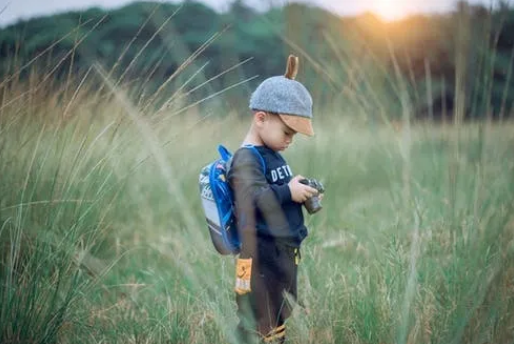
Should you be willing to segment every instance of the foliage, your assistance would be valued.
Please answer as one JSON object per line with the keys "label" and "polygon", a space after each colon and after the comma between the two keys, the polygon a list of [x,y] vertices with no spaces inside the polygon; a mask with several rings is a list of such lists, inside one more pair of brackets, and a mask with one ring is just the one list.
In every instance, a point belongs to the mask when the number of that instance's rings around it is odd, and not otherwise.
{"label": "foliage", "polygon": [[[109,85],[100,92],[94,84],[52,90],[50,78],[40,87],[26,90],[24,84],[13,81],[1,88],[5,99],[0,112],[0,343],[235,343],[233,333],[236,322],[233,289],[234,259],[219,256],[211,245],[198,194],[198,170],[216,155],[215,147],[220,141],[233,148],[239,146],[249,124],[236,116],[210,116],[191,107],[184,117],[167,110],[149,116],[128,89]],[[327,188],[321,213],[306,218],[310,233],[302,248],[299,289],[301,300],[288,324],[288,343],[510,343],[514,321],[514,243],[513,226],[514,176],[512,124],[420,124],[402,127],[364,125],[350,121],[353,109],[342,109],[339,116],[318,116],[315,138],[295,137],[295,143],[285,154],[294,172],[320,179]],[[378,105],[385,108],[395,108],[390,99]]]}
{"label": "foliage", "polygon": [[[191,88],[210,80],[207,86],[195,94],[198,101],[223,88],[253,77],[258,78],[232,90],[227,96],[228,108],[242,109],[251,89],[264,77],[283,73],[285,57],[291,52],[301,56],[304,63],[299,78],[309,86],[319,101],[357,109],[364,107],[368,109],[366,116],[394,117],[396,112],[385,114],[377,105],[382,101],[375,96],[382,93],[399,102],[400,85],[409,90],[409,103],[417,117],[450,117],[454,114],[455,90],[461,79],[465,93],[463,117],[509,117],[513,111],[514,94],[512,90],[514,12],[508,5],[502,4],[492,9],[460,2],[452,13],[428,16],[416,15],[397,22],[386,23],[369,13],[356,17],[343,18],[316,7],[297,3],[272,8],[262,14],[239,0],[235,0],[226,12],[219,13],[204,5],[190,0],[180,4],[149,2],[137,2],[108,12],[95,8],[80,12],[71,12],[19,22],[0,30],[0,72],[5,77],[12,75],[39,54],[45,53],[20,73],[20,78],[27,78],[32,68],[51,69],[60,61],[55,74],[63,79],[67,73],[82,75],[94,64],[100,64],[123,82],[139,82],[148,94],[181,69],[180,77],[173,80],[168,89],[176,88],[196,74],[200,75],[190,83]],[[242,62],[235,71],[209,80]],[[360,100],[355,104],[354,94],[360,94]],[[188,60],[198,50],[198,57]]]}

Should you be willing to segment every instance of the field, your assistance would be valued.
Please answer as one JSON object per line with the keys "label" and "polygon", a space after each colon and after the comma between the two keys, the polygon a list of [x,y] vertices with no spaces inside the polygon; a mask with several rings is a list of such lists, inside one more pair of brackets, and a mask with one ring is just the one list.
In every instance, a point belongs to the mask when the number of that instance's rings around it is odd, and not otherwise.
{"label": "field", "polygon": [[[203,166],[216,157],[217,143],[236,150],[249,124],[243,115],[216,113],[206,116],[192,108],[182,113],[172,109],[145,116],[121,91],[110,97],[83,91],[46,93],[45,89],[10,90],[4,86],[0,119],[0,343],[235,343],[232,331],[236,323],[234,294],[234,258],[218,256],[210,243],[198,196],[198,173]],[[509,123],[362,123],[343,110],[337,113],[319,110],[315,122],[316,136],[312,139],[298,137],[285,155],[295,173],[320,179],[326,186],[323,211],[307,219],[310,234],[303,246],[300,280],[300,302],[288,324],[288,343],[514,343],[514,126]]]}

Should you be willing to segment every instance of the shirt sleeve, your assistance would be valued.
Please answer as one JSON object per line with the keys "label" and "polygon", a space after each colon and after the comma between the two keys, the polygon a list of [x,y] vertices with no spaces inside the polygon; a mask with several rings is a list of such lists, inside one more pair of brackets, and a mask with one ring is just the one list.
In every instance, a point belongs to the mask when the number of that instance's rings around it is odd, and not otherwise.
{"label": "shirt sleeve", "polygon": [[263,171],[263,167],[261,162],[254,152],[249,149],[244,148],[237,151],[233,159],[231,167],[228,174],[229,182],[232,188],[239,197],[238,201],[249,198],[254,201],[261,211],[265,211],[277,201],[279,205],[292,201],[291,194],[288,184],[279,185],[275,184],[269,185]]}
{"label": "shirt sleeve", "polygon": [[288,184],[278,185],[269,185],[263,171],[263,167],[261,162],[254,152],[249,149],[242,148],[237,151],[234,156],[228,174],[228,180],[234,194],[236,209],[236,214],[239,224],[244,228],[239,228],[240,232],[247,233],[255,233],[255,210],[258,209],[264,217],[270,229],[276,226],[283,226],[286,220],[282,210],[281,204],[292,201],[290,190]]}

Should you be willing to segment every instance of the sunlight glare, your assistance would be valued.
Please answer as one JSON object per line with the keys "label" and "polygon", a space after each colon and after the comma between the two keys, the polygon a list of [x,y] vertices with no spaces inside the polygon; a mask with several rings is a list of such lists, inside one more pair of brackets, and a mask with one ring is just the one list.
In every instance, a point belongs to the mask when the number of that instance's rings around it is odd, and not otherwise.
{"label": "sunlight glare", "polygon": [[401,18],[407,15],[408,10],[403,1],[395,0],[375,0],[374,5],[372,11],[374,12],[384,20],[387,21],[393,21]]}

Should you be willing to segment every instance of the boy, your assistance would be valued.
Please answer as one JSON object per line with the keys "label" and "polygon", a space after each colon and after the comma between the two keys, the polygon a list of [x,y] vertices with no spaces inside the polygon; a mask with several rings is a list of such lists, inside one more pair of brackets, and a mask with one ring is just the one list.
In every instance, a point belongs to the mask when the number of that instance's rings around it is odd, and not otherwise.
{"label": "boy", "polygon": [[246,343],[252,343],[260,339],[265,343],[283,343],[285,339],[285,321],[291,313],[291,306],[287,299],[287,294],[296,300],[297,294],[297,268],[300,258],[300,245],[307,234],[302,211],[302,204],[309,198],[317,194],[317,190],[301,183],[302,176],[293,176],[291,169],[279,152],[288,149],[296,132],[310,136],[314,134],[311,122],[312,114],[312,99],[307,89],[300,83],[294,80],[298,69],[298,58],[290,55],[285,76],[274,76],[263,81],[253,93],[250,100],[250,108],[253,112],[253,120],[243,144],[255,146],[259,154],[250,149],[243,147],[235,152],[228,174],[228,180],[234,193],[237,224],[242,245],[236,268],[236,299],[239,319],[238,332],[239,340]]}

